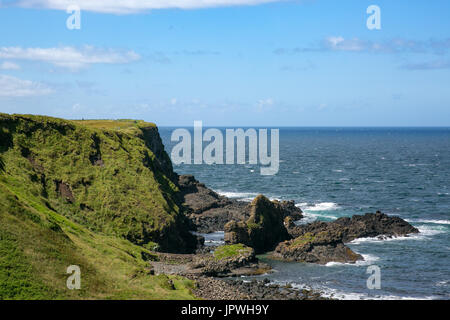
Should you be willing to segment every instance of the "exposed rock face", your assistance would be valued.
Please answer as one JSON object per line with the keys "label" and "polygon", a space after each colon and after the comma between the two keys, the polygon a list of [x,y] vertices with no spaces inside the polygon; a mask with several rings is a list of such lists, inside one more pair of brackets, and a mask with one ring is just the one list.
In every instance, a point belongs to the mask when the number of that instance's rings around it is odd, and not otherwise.
{"label": "exposed rock face", "polygon": [[359,260],[363,260],[362,256],[354,252],[342,243],[342,233],[338,231],[323,231],[315,234],[313,233],[306,233],[292,240],[283,242],[278,245],[272,255],[273,257],[289,261],[293,261],[314,263],[325,264],[329,262],[334,262],[353,263]]}
{"label": "exposed rock face", "polygon": [[174,172],[171,160],[169,156],[166,152],[161,138],[157,126],[148,126],[141,128],[142,134],[138,135],[144,140],[146,145],[152,152],[155,156],[155,161],[152,163],[154,167],[153,169],[160,171],[173,182],[176,183],[178,175]]}
{"label": "exposed rock face", "polygon": [[160,250],[170,252],[195,252],[199,240],[191,234],[192,224],[180,209],[176,184],[178,176],[173,171],[170,159],[164,149],[157,127],[153,124],[142,121],[126,120],[98,120],[72,121],[42,116],[22,115],[9,115],[0,113],[0,169],[22,181],[31,200],[93,231],[126,239],[138,245],[154,248],[156,243]]}
{"label": "exposed rock face", "polygon": [[[239,244],[232,246],[223,246],[217,248],[213,255],[194,256],[192,267],[195,269],[201,269],[201,274],[209,276],[228,276],[233,275],[234,272],[239,272],[239,269],[247,267],[257,267],[258,260],[256,259],[254,249]],[[228,249],[228,247],[235,247],[232,254],[223,256],[216,253],[219,251],[224,251]]]}
{"label": "exposed rock face", "polygon": [[403,236],[412,233],[417,233],[418,230],[405,221],[398,217],[390,217],[378,211],[376,214],[368,213],[364,215],[355,215],[351,218],[340,218],[332,222],[315,222],[305,225],[295,226],[289,218],[285,218],[285,224],[294,240],[284,242],[279,244],[273,253],[273,257],[289,261],[298,261],[324,264],[331,261],[338,262],[353,262],[363,259],[360,255],[355,253],[343,244],[358,238],[365,237],[388,236]]}
{"label": "exposed rock face", "polygon": [[289,201],[284,201],[278,202],[283,211],[283,218],[285,218],[289,217],[292,221],[296,221],[302,219],[303,217],[302,210],[296,206],[295,205],[295,201],[291,200]]}
{"label": "exposed rock face", "polygon": [[290,225],[289,232],[294,238],[309,232],[312,233],[317,233],[322,231],[339,232],[341,235],[341,240],[344,242],[349,242],[355,239],[363,237],[370,237],[385,236],[389,237],[396,236],[404,236],[408,234],[420,232],[417,229],[399,217],[391,217],[378,211],[375,214],[371,213],[367,213],[364,215],[355,215],[351,218],[346,217],[340,218],[332,222],[314,222],[306,225],[294,226]]}
{"label": "exposed rock face", "polygon": [[223,230],[226,223],[232,219],[240,220],[249,215],[249,211],[247,207],[247,203],[229,199],[220,195],[208,188],[202,183],[198,182],[192,175],[180,175],[178,179],[178,183],[180,190],[180,201],[187,210],[186,214],[191,220],[196,227],[197,232],[208,233]]}
{"label": "exposed rock face", "polygon": [[168,274],[176,274],[186,276],[192,275],[199,276],[209,276],[220,277],[260,275],[268,272],[271,268],[269,265],[259,262],[253,249],[241,244],[227,245],[217,247],[213,253],[210,252],[193,254],[184,254],[180,255],[172,254],[158,253],[158,261],[151,261],[151,264],[157,274],[163,273]]}
{"label": "exposed rock face", "polygon": [[256,253],[261,253],[273,250],[276,245],[281,241],[289,239],[290,237],[283,223],[284,214],[284,210],[278,201],[271,201],[262,195],[258,195],[253,201],[250,206],[250,217],[244,222],[239,222],[231,221],[225,225],[225,242],[231,244],[238,243],[242,243],[255,249]]}
{"label": "exposed rock face", "polygon": [[343,227],[343,241],[348,242],[360,237],[373,237],[381,235],[390,237],[395,236],[402,236],[413,233],[419,233],[418,229],[414,227],[404,220],[398,217],[390,217],[378,211],[374,214],[372,213],[368,213],[362,216],[360,215],[355,215],[351,218],[340,218],[333,222],[334,225]]}
{"label": "exposed rock face", "polygon": [[[180,201],[188,210],[187,214],[191,220],[195,225],[198,232],[207,233],[224,230],[225,224],[232,220],[239,221],[245,221],[250,217],[252,208],[250,204],[245,202],[229,199],[220,195],[208,188],[202,183],[198,182],[192,175],[180,175],[178,179],[178,183],[180,190]],[[291,216],[294,221],[302,218],[302,211],[295,205],[294,201],[283,201],[278,203],[278,207],[281,212],[282,217]]]}

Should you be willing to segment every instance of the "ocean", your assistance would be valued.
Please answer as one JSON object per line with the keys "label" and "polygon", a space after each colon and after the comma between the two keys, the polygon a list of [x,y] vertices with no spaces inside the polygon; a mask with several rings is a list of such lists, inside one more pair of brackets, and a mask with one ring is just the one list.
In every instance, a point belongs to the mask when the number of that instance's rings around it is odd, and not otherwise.
{"label": "ocean", "polygon": [[[280,166],[278,174],[271,176],[260,176],[259,165],[178,165],[173,167],[178,174],[192,174],[199,180],[218,193],[243,201],[251,201],[257,194],[263,194],[273,199],[292,200],[304,211],[303,223],[319,220],[330,221],[340,217],[378,211],[403,218],[419,229],[420,233],[412,236],[385,240],[371,239],[358,239],[348,244],[350,248],[364,257],[365,261],[354,264],[330,263],[324,266],[304,263],[291,263],[268,260],[264,255],[259,258],[273,266],[275,272],[261,276],[275,283],[290,283],[297,288],[310,288],[320,291],[323,295],[339,299],[450,299],[450,128],[280,128]],[[369,276],[367,269],[369,265],[378,265],[381,271],[381,289],[368,289],[366,283]],[[162,127],[160,133],[169,155],[175,143],[170,141],[170,136],[174,128]],[[223,233],[208,235],[207,240],[220,242]]]}

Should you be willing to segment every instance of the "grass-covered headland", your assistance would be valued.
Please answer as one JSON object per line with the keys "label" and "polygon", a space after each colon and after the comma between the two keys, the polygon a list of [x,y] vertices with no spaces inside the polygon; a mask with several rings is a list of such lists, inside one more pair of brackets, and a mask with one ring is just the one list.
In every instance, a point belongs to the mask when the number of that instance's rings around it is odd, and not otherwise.
{"label": "grass-covered headland", "polygon": [[[177,188],[170,160],[165,151],[155,125],[141,121],[127,120],[99,120],[71,121],[41,116],[0,114],[0,299],[183,299],[194,298],[191,292],[192,282],[183,278],[152,275],[147,260],[156,259],[155,250],[171,252],[191,252],[196,244],[196,239],[189,233],[186,219],[177,201]],[[81,290],[68,290],[66,268],[75,264],[81,268]]]}

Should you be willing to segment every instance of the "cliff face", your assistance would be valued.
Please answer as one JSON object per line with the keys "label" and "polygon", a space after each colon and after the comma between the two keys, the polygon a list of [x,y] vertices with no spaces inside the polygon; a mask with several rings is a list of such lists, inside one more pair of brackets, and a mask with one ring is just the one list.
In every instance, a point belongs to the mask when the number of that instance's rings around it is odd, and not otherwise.
{"label": "cliff face", "polygon": [[[192,299],[192,283],[186,279],[164,275],[154,276],[148,261],[157,258],[152,250],[157,247],[164,251],[191,252],[196,244],[196,238],[189,233],[185,218],[174,199],[177,189],[173,181],[174,173],[155,125],[139,121],[69,121],[47,117],[0,114],[0,299]],[[81,290],[68,290],[66,283],[69,276],[66,271],[73,264],[81,269]]]}
{"label": "cliff face", "polygon": [[196,247],[196,238],[189,233],[187,220],[180,211],[175,195],[178,189],[175,183],[176,175],[173,171],[170,159],[165,151],[155,124],[132,120],[114,121],[73,121],[37,116],[0,114],[0,170],[1,182],[10,189],[39,204],[95,232],[124,238],[138,245],[151,249],[158,246],[162,251],[177,252],[191,252]]}

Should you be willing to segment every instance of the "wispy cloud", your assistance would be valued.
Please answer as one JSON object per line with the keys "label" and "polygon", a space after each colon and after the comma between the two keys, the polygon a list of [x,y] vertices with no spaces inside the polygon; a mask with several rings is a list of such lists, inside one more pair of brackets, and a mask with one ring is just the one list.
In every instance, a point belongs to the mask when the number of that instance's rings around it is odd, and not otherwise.
{"label": "wispy cloud", "polygon": [[20,97],[35,96],[46,95],[52,93],[53,89],[44,84],[38,82],[34,82],[29,80],[23,80],[12,76],[4,75],[0,75],[0,97]]}
{"label": "wispy cloud", "polygon": [[421,53],[446,54],[450,49],[450,38],[441,40],[436,40],[432,39],[423,41],[424,40],[413,40],[397,38],[384,41],[372,41],[355,38],[347,39],[341,36],[329,36],[315,46],[305,47],[297,47],[289,49],[283,48],[279,48],[274,51],[275,54],[295,54],[309,52],[324,52],[328,51],[337,52],[358,52],[391,54],[400,53]]}
{"label": "wispy cloud", "polygon": [[256,111],[259,112],[265,112],[271,110],[274,105],[275,102],[273,98],[268,98],[264,99],[259,99],[256,104]]}
{"label": "wispy cloud", "polygon": [[21,67],[17,64],[9,61],[5,61],[0,64],[0,69],[3,70],[19,70],[20,68]]}
{"label": "wispy cloud", "polygon": [[122,51],[111,49],[101,49],[90,46],[85,46],[81,48],[78,48],[66,46],[67,47],[41,48],[4,47],[0,47],[0,59],[23,60],[46,62],[55,66],[75,70],[94,64],[118,64],[129,63],[140,59],[139,55],[133,51]]}
{"label": "wispy cloud", "polygon": [[15,5],[25,8],[39,8],[61,10],[66,10],[69,5],[77,4],[83,10],[102,13],[119,14],[129,14],[145,12],[154,9],[194,9],[218,7],[250,5],[256,5],[274,2],[285,1],[290,0],[142,0],[138,1],[126,0],[79,0],[75,2],[72,0],[19,0],[17,1],[12,1],[11,5]]}
{"label": "wispy cloud", "polygon": [[450,69],[450,60],[436,60],[434,61],[415,63],[404,64],[401,68],[408,70],[431,70],[446,69]]}

